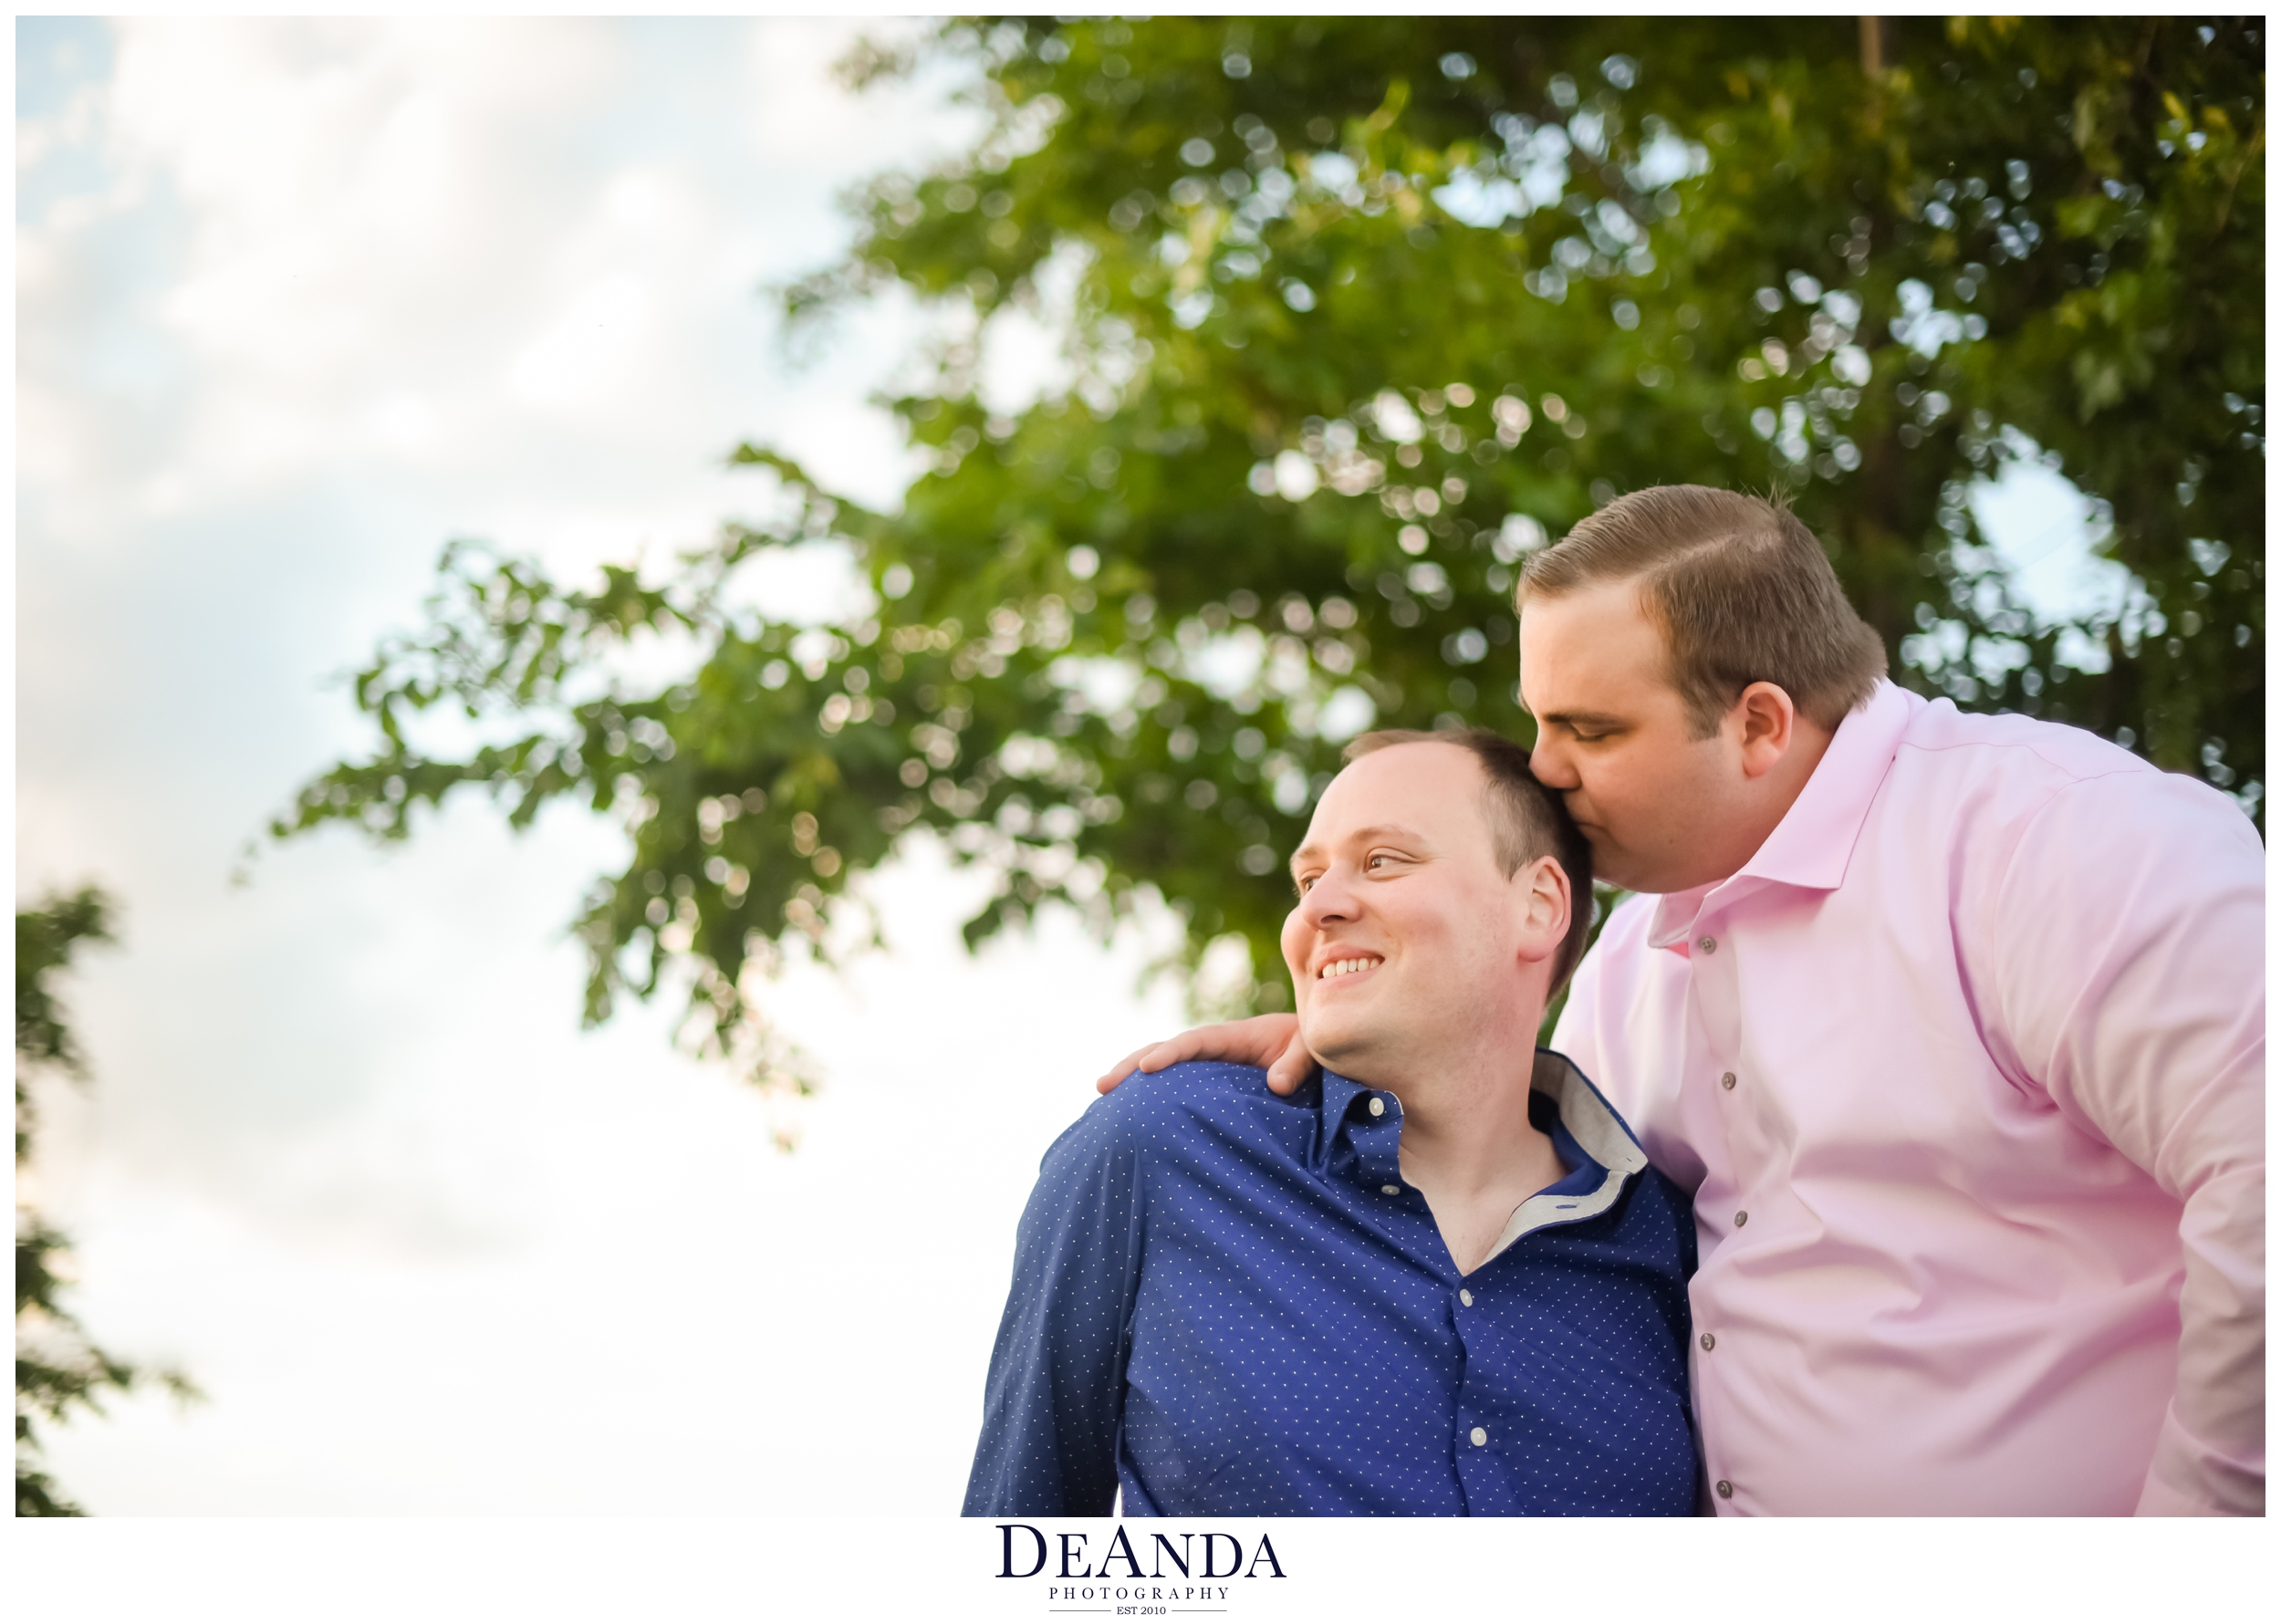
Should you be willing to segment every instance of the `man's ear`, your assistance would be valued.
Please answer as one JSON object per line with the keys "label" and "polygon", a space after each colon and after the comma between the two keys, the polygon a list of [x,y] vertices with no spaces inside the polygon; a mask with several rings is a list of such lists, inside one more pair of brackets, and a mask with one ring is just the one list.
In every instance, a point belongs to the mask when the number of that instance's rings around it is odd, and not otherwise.
{"label": "man's ear", "polygon": [[1574,904],[1567,874],[1556,859],[1548,855],[1535,859],[1514,877],[1515,904],[1521,911],[1523,927],[1522,958],[1529,963],[1546,960],[1555,956],[1566,937]]}
{"label": "man's ear", "polygon": [[1798,716],[1788,692],[1773,682],[1761,681],[1746,686],[1727,715],[1727,727],[1736,740],[1745,776],[1755,779],[1773,769],[1789,751],[1796,736]]}

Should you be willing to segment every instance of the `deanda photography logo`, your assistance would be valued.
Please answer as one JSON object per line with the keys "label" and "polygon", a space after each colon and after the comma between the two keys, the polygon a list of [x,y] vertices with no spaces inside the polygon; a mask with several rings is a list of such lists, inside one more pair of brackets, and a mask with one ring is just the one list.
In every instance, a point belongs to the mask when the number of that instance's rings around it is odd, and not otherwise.
{"label": "deanda photography logo", "polygon": [[1226,1531],[1150,1532],[1136,1538],[1119,1522],[1104,1542],[1097,1528],[1047,1531],[1026,1523],[997,1523],[997,1579],[1025,1582],[1051,1610],[1099,1610],[1130,1616],[1230,1609],[1248,1581],[1287,1577],[1269,1535],[1262,1531],[1255,1540]]}

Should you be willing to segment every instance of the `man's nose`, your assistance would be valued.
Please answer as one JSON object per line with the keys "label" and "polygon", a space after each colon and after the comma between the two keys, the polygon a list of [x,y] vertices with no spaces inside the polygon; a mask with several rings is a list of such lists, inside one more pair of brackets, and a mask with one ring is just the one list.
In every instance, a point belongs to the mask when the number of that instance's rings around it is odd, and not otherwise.
{"label": "man's nose", "polygon": [[1320,877],[1306,890],[1299,902],[1298,914],[1308,925],[1318,928],[1326,924],[1353,917],[1354,898],[1351,887],[1344,876],[1334,870]]}
{"label": "man's nose", "polygon": [[1530,772],[1541,783],[1551,788],[1563,791],[1577,787],[1580,782],[1566,752],[1560,749],[1546,732],[1540,730],[1529,759]]}

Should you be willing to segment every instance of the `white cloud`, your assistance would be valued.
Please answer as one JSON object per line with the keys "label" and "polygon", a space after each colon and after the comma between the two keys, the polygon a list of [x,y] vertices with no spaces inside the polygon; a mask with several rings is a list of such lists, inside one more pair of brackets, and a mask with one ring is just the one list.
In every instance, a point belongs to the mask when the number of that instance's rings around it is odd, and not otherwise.
{"label": "white cloud", "polygon": [[[26,471],[57,526],[87,537],[115,532],[120,515],[261,496],[346,467],[446,480],[455,526],[515,524],[503,540],[583,566],[663,527],[684,545],[706,533],[752,476],[690,476],[748,434],[773,440],[867,501],[892,501],[907,466],[891,422],[864,398],[908,338],[908,317],[849,320],[833,369],[798,378],[797,391],[754,388],[777,367],[762,286],[828,261],[847,235],[833,194],[899,147],[922,157],[973,115],[947,119],[914,90],[855,102],[819,77],[852,34],[840,25],[202,24],[139,19],[119,25],[118,71],[97,112],[31,122],[51,148],[69,121],[104,159],[106,188],[54,208],[21,234],[26,308],[44,318],[27,354],[26,434],[43,455]],[[554,494],[500,513],[468,496],[495,489]],[[405,411],[375,404],[418,397],[426,408],[420,432]],[[111,297],[122,271],[142,285],[129,300]],[[69,380],[57,401],[38,385]]]}
{"label": "white cloud", "polygon": [[[131,20],[112,24],[114,70],[19,120],[19,886],[99,878],[122,897],[124,946],[92,957],[70,994],[97,1069],[91,1094],[58,1098],[44,1154],[44,1192],[83,1245],[89,1323],[131,1354],[180,1358],[216,1400],[183,1420],[154,1402],[58,1434],[57,1475],[100,1511],[616,1510],[636,1479],[694,1509],[868,1508],[876,1473],[844,1447],[844,1421],[891,1390],[922,1418],[897,1437],[910,1510],[956,1499],[1017,1208],[1045,1141],[1088,1099],[1093,1072],[1177,1016],[1168,991],[1135,1000],[1140,943],[1105,958],[1061,921],[973,965],[954,944],[974,880],[924,855],[876,882],[900,953],[843,984],[796,970],[778,991],[786,1021],[828,1068],[799,1157],[775,1155],[769,1107],[666,1048],[664,1011],[636,1011],[599,1036],[576,1032],[581,961],[562,932],[588,878],[618,860],[622,834],[569,807],[515,842],[482,806],[456,808],[387,854],[335,834],[265,855],[250,891],[224,884],[240,846],[300,779],[365,736],[334,674],[413,618],[445,537],[484,536],[566,570],[694,544],[768,489],[719,460],[740,437],[776,443],[865,501],[892,501],[909,468],[892,422],[866,400],[912,334],[907,307],[849,318],[823,366],[787,370],[760,287],[827,263],[847,239],[834,195],[875,165],[925,166],[974,116],[943,107],[939,79],[855,101],[823,75],[852,34],[844,24]],[[840,559],[803,550],[749,585],[780,612],[859,589]],[[942,1354],[914,1379],[907,1348],[917,1324]]]}
{"label": "white cloud", "polygon": [[645,338],[651,301],[641,282],[622,273],[606,278],[577,295],[562,316],[516,359],[510,375],[510,392],[520,401],[538,407],[588,403],[599,399]]}

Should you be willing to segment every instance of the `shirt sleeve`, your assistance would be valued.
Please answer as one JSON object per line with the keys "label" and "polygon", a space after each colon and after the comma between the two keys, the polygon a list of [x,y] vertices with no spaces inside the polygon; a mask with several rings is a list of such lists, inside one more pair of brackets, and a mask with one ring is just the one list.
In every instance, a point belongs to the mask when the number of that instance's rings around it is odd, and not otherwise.
{"label": "shirt sleeve", "polygon": [[2024,831],[1997,894],[1992,922],[1996,1012],[2021,1068],[2072,1121],[2106,1140],[2180,1202],[2183,1267],[2178,1379],[2140,1500],[2140,1514],[2262,1515],[2264,1501],[2264,850],[2252,824],[2215,790],[2175,775],[2128,773],[2078,783],[2053,797]]}
{"label": "shirt sleeve", "polygon": [[1012,1287],[995,1344],[986,1385],[984,1425],[966,1494],[963,1515],[1107,1516],[1118,1490],[1116,1454],[1142,1241],[1140,1159],[1130,1131],[1132,1105],[1114,1096],[1097,1102],[1048,1151],[1019,1226]]}

